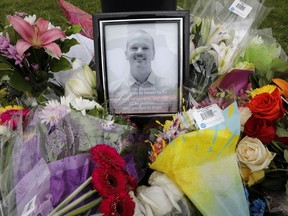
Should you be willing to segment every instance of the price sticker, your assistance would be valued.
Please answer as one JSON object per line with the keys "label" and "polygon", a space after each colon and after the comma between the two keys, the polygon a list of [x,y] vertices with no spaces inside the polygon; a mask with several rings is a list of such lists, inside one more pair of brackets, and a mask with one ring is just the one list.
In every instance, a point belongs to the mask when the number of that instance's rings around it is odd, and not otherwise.
{"label": "price sticker", "polygon": [[35,210],[36,204],[35,206],[37,195],[35,195],[25,206],[24,208],[21,216],[28,216]]}
{"label": "price sticker", "polygon": [[209,106],[203,108],[197,109],[193,112],[193,117],[199,129],[204,129],[212,127],[221,123],[224,122],[225,119],[222,113],[222,111],[218,106],[217,104],[213,104]]}
{"label": "price sticker", "polygon": [[252,7],[245,3],[239,0],[235,0],[231,6],[229,8],[230,11],[242,17],[242,18],[246,18],[251,11],[252,9]]}

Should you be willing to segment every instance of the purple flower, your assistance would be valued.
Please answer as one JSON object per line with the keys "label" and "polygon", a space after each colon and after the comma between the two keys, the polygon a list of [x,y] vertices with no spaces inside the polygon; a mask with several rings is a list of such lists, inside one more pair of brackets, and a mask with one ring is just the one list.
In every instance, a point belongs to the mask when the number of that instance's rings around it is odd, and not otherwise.
{"label": "purple flower", "polygon": [[219,87],[223,90],[232,89],[235,94],[238,95],[241,89],[245,91],[247,90],[249,83],[249,76],[255,71],[251,70],[245,70],[235,69],[229,73],[225,74],[223,79],[220,82]]}
{"label": "purple flower", "polygon": [[22,56],[17,52],[16,47],[11,44],[10,43],[10,39],[8,34],[7,32],[6,37],[0,35],[0,54],[5,57],[9,59],[14,59],[15,61],[15,65],[20,65],[18,66],[22,67],[22,64],[21,64],[25,57],[23,54]]}

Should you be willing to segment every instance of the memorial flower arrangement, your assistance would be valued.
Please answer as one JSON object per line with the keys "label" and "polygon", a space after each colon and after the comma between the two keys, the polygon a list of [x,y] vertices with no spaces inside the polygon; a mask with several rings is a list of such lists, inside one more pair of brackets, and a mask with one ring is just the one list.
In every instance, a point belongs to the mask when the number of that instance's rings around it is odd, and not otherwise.
{"label": "memorial flower arrangement", "polygon": [[70,48],[78,43],[75,38],[68,38],[70,35],[78,33],[82,28],[76,25],[64,30],[54,26],[48,21],[42,18],[37,19],[36,15],[30,16],[24,13],[19,13],[8,17],[9,24],[5,26],[0,36],[1,76],[2,101],[7,103],[16,98],[23,99],[23,101],[33,98],[40,100],[42,95],[52,92],[58,96],[64,95],[64,88],[54,79],[54,73],[72,68],[71,62],[65,54],[70,50]]}
{"label": "memorial flower arrangement", "polygon": [[[188,81],[184,87],[183,111],[174,115],[170,118],[159,118],[155,123],[147,125],[140,130],[128,116],[113,115],[108,112],[105,104],[99,104],[97,100],[96,72],[88,65],[93,57],[82,57],[77,55],[83,50],[81,44],[94,42],[80,35],[81,27],[73,25],[65,30],[55,27],[45,19],[18,14],[8,17],[9,23],[2,32],[0,38],[1,105],[0,112],[0,208],[4,215],[98,215],[189,215],[232,215],[237,211],[241,215],[284,214],[288,212],[286,203],[288,122],[287,115],[287,74],[288,68],[287,57],[273,37],[265,32],[258,31],[254,34],[250,31],[244,36],[226,20],[219,22],[221,17],[192,16],[190,38],[190,68]],[[256,13],[249,26],[255,21]],[[206,120],[213,119],[213,124]]]}

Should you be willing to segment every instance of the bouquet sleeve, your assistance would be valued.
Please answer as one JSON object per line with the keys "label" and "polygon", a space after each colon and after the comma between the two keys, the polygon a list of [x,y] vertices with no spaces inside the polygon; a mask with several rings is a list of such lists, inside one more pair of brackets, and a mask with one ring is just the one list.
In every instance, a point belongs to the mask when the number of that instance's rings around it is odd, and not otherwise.
{"label": "bouquet sleeve", "polygon": [[235,149],[240,133],[240,123],[238,109],[235,102],[223,111],[225,122],[208,129],[195,131],[179,136],[171,142],[150,166],[153,169],[165,173],[177,183],[183,191],[201,212],[204,215],[236,215],[249,215],[249,211],[247,202],[244,191],[235,153]]}

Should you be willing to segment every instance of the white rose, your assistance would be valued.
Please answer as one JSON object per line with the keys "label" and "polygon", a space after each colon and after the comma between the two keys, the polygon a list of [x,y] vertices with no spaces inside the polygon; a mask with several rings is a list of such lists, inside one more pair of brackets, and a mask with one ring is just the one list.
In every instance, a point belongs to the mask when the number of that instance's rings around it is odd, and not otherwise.
{"label": "white rose", "polygon": [[258,171],[268,167],[268,166],[273,159],[275,155],[270,152],[262,143],[259,139],[246,136],[239,143],[237,147],[236,151],[239,161],[246,165],[251,171],[252,172]]}
{"label": "white rose", "polygon": [[244,126],[247,121],[251,116],[252,114],[251,110],[247,107],[241,107],[239,108],[240,116],[240,121],[241,127],[241,131],[244,131]]}

